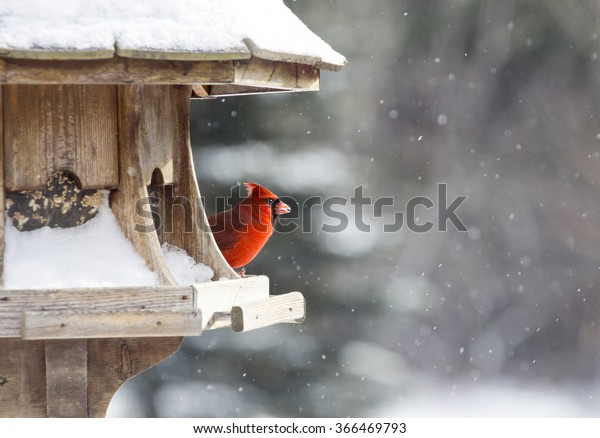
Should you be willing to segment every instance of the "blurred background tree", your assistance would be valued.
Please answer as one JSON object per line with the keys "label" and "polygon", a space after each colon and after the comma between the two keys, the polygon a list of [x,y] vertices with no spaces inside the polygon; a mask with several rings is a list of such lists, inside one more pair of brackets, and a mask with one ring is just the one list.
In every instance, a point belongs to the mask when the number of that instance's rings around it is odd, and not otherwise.
{"label": "blurred background tree", "polygon": [[[308,302],[308,318],[302,326],[280,326],[240,335],[221,330],[186,340],[178,355],[130,382],[119,392],[109,412],[118,416],[222,416],[535,415],[599,415],[600,303],[600,100],[598,52],[600,5],[597,1],[521,0],[376,0],[306,0],[285,2],[317,34],[348,58],[348,66],[339,73],[323,72],[320,93],[236,97],[192,103],[192,138],[199,182],[209,213],[219,208],[212,200],[227,195],[237,182],[253,180],[298,201],[299,224],[312,225],[311,233],[276,234],[247,271],[269,275],[274,293],[302,290]],[[382,230],[414,195],[437,199],[437,184],[447,182],[449,197],[469,195],[457,212],[470,231],[414,233],[404,227],[394,234]],[[395,207],[384,209],[384,218],[374,217],[372,207],[362,211],[372,231],[365,234],[354,227],[354,207],[347,206],[351,226],[341,234],[320,232],[322,223],[337,223],[323,216],[321,208],[304,205],[308,197],[352,196],[359,185],[368,197],[394,197]],[[437,220],[434,212],[422,210],[420,220]]]}

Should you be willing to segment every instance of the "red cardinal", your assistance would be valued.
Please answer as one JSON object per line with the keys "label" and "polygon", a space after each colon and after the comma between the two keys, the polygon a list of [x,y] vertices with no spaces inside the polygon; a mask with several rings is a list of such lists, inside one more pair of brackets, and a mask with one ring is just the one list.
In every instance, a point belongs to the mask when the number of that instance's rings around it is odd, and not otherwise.
{"label": "red cardinal", "polygon": [[244,183],[248,191],[248,196],[231,209],[214,215],[208,218],[216,242],[225,258],[232,268],[236,269],[245,266],[258,254],[273,232],[273,225],[278,216],[289,213],[291,209],[274,194],[267,189],[255,183]]}

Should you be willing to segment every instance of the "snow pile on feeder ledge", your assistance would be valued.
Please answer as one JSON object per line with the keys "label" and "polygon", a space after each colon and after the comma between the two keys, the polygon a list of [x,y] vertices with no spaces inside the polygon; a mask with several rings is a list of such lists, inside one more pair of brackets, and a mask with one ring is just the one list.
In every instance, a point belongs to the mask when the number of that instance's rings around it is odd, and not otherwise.
{"label": "snow pile on feeder ledge", "polygon": [[[121,230],[105,196],[105,200],[96,217],[81,226],[69,228],[53,228],[45,227],[32,231],[22,232],[17,230],[9,219],[5,221],[4,285],[6,289],[42,289],[92,287],[157,286],[158,280],[157,275],[149,269],[144,260],[136,251]],[[213,276],[213,270],[208,266],[196,263],[185,251],[174,246],[166,244],[162,247],[165,260],[169,269],[178,283],[183,285],[210,281]]]}

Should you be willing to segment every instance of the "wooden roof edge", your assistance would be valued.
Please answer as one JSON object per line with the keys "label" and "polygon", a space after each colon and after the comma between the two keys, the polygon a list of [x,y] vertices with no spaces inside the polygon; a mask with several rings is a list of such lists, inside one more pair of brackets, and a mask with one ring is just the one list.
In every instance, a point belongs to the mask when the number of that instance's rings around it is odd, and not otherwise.
{"label": "wooden roof edge", "polygon": [[331,49],[331,57],[325,58],[308,54],[291,53],[262,48],[249,39],[244,39],[244,43],[247,49],[239,48],[232,48],[228,50],[208,52],[204,51],[187,51],[165,50],[121,47],[116,43],[114,48],[62,49],[53,50],[41,49],[22,49],[0,48],[0,58],[47,61],[81,61],[117,58],[142,59],[151,61],[242,61],[254,57],[272,61],[309,65],[331,71],[339,71],[347,64],[346,58]]}
{"label": "wooden roof edge", "polygon": [[203,87],[210,91],[201,92],[196,96],[206,98],[220,95],[243,94],[252,94],[264,92],[309,91],[319,91],[320,69],[312,65],[291,62],[273,61],[255,57],[234,61],[192,61],[152,60],[117,56],[112,58],[79,60],[68,59],[54,60],[0,58],[0,84],[127,84],[131,83],[150,84],[186,84]]}
{"label": "wooden roof edge", "polygon": [[93,59],[56,59],[0,58],[0,84],[128,84],[132,83],[149,84],[218,84],[234,82],[234,61],[217,60],[187,61],[157,59],[151,60],[114,56],[110,58]]}
{"label": "wooden roof edge", "polygon": [[257,48],[253,51],[209,52],[161,51],[134,49],[123,49],[119,48],[115,51],[102,49],[96,50],[59,50],[55,51],[37,50],[24,50],[20,49],[10,50],[0,50],[0,58],[47,61],[81,61],[107,59],[118,57],[132,59],[144,59],[150,61],[213,61],[244,60],[255,57],[273,61],[311,65],[318,68],[338,72],[348,63],[344,58],[344,62],[332,62],[315,56],[285,53]]}
{"label": "wooden roof edge", "polygon": [[292,53],[262,48],[251,39],[246,37],[243,41],[246,45],[253,56],[267,60],[281,62],[309,65],[331,71],[340,71],[347,63],[346,58],[332,49],[329,57],[325,59],[323,57],[306,54]]}

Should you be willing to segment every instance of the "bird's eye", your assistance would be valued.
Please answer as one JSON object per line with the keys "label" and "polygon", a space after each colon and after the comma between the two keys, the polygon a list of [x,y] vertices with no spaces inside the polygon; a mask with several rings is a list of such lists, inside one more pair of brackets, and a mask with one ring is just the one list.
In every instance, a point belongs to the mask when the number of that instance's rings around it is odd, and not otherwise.
{"label": "bird's eye", "polygon": [[272,205],[273,204],[275,200],[271,198],[268,198],[267,200],[268,204]]}

